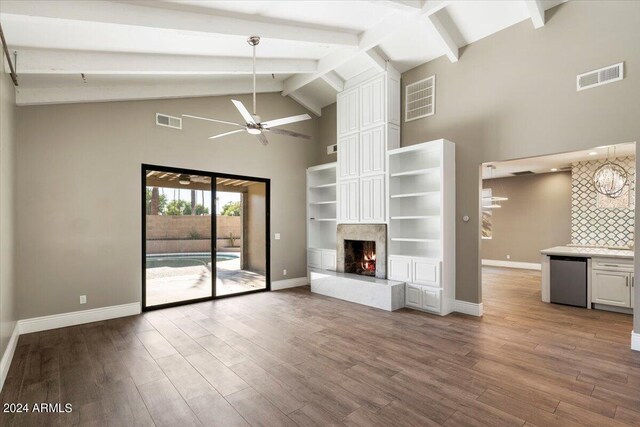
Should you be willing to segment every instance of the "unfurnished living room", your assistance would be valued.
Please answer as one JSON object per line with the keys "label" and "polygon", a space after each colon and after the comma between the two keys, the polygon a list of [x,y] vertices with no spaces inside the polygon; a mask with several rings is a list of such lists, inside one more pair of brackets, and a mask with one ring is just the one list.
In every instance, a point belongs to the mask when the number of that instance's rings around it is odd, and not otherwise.
{"label": "unfurnished living room", "polygon": [[0,78],[0,426],[8,426],[482,426],[639,426],[640,414],[640,290],[635,285],[637,204],[637,143],[640,138],[640,0],[243,0],[0,0],[0,28],[3,56]]}

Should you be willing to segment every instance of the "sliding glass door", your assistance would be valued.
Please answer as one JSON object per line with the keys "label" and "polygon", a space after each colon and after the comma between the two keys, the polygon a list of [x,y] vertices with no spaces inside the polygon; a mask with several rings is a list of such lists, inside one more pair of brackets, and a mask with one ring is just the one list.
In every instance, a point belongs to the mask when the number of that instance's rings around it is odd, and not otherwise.
{"label": "sliding glass door", "polygon": [[147,165],[142,166],[142,205],[143,309],[148,310],[269,289],[269,180]]}

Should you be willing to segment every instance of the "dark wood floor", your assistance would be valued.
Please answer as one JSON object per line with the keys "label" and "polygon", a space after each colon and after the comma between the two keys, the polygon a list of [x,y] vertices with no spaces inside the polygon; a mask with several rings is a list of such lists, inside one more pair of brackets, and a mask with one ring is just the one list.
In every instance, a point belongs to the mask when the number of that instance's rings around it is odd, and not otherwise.
{"label": "dark wood floor", "polygon": [[21,336],[1,397],[1,402],[72,402],[74,411],[68,414],[1,414],[0,425],[155,425],[184,427],[193,425],[245,426],[314,425],[387,426],[472,425],[477,426],[640,425],[640,353],[630,351],[631,316],[540,303],[539,272],[489,269],[484,272],[485,316],[481,319],[458,314],[440,317],[409,310],[390,313],[311,294],[307,288],[251,295],[154,312],[143,315]]}

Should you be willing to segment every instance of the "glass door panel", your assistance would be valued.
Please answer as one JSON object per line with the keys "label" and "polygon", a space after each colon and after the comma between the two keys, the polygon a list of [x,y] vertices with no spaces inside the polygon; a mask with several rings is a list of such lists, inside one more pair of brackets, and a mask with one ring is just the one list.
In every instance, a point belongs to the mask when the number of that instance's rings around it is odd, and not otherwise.
{"label": "glass door panel", "polygon": [[268,279],[268,247],[267,243],[269,197],[267,183],[238,177],[227,177],[217,174],[216,182],[216,296],[226,296],[267,289]]}
{"label": "glass door panel", "polygon": [[144,171],[146,188],[144,264],[144,307],[156,307],[211,298],[213,294],[212,253],[211,243],[212,237],[212,198],[211,177],[178,172],[174,170],[157,170],[149,169]]}

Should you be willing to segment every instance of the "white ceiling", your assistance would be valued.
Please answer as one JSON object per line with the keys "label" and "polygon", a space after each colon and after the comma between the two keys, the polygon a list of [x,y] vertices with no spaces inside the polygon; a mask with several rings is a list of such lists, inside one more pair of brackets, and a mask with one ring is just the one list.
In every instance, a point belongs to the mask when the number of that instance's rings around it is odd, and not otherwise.
{"label": "white ceiling", "polygon": [[18,104],[34,104],[217,95],[251,92],[251,49],[245,40],[250,34],[263,36],[258,49],[258,92],[282,91],[317,114],[325,106],[332,103],[345,80],[378,67],[386,59],[400,72],[445,55],[456,62],[459,48],[524,20],[532,20],[531,31],[544,24],[544,11],[564,0],[526,1],[447,0],[253,1],[160,0],[153,1],[1,0],[0,19],[10,51],[17,52],[17,68],[20,85],[16,91]]}
{"label": "white ceiling", "polygon": [[[636,150],[636,142],[632,142],[598,147],[592,149],[551,155],[498,162],[492,162],[483,164],[482,171],[483,179],[511,177],[514,172],[529,171],[536,173],[536,174],[556,172],[569,169],[572,163],[583,161],[605,159],[605,158],[635,156]],[[490,165],[496,166],[492,171],[488,166]],[[551,169],[557,169],[555,172]]]}

